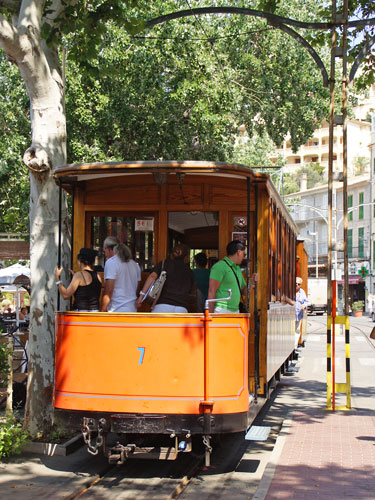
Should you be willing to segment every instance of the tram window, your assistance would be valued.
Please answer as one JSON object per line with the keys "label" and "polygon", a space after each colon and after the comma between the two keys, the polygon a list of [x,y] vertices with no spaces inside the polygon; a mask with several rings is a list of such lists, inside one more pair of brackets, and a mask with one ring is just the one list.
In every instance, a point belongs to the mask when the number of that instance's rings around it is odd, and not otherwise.
{"label": "tram window", "polygon": [[90,235],[90,246],[98,252],[98,259],[96,263],[100,268],[104,268],[104,259],[103,243],[106,237],[110,235],[116,237],[131,249],[133,257],[138,263],[143,271],[151,270],[154,265],[153,258],[155,242],[154,227],[154,217],[146,216],[123,215],[107,216],[95,215],[91,217],[90,226],[91,230]]}
{"label": "tram window", "polygon": [[192,269],[194,266],[193,259],[195,254],[203,251],[207,254],[208,260],[208,269],[218,260],[219,213],[215,212],[188,211],[190,212],[168,212],[168,253],[178,243],[184,243],[191,248],[190,262]]}

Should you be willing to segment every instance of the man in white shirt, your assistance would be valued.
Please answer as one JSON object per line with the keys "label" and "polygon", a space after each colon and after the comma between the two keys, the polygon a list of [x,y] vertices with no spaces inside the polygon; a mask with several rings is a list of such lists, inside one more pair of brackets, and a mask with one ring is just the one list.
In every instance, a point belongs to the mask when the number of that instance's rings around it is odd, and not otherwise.
{"label": "man in white shirt", "polygon": [[141,278],[141,272],[139,266],[132,258],[130,249],[124,244],[119,242],[117,238],[110,236],[105,239],[103,248],[105,253],[106,259],[104,270],[104,289],[101,306],[101,311],[116,312],[137,312],[136,302],[137,296],[137,291]]}

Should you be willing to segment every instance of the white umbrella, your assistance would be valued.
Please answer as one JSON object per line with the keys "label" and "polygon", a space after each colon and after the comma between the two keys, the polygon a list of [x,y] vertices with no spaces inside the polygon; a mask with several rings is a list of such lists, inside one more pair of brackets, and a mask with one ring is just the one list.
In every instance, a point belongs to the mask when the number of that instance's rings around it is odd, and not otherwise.
{"label": "white umbrella", "polygon": [[30,268],[19,264],[16,264],[0,269],[0,285],[26,284],[26,285],[30,283]]}
{"label": "white umbrella", "polygon": [[30,268],[19,264],[15,264],[7,267],[0,270],[0,286],[9,285],[16,285],[16,322],[19,326],[19,307],[20,303],[19,294],[19,290],[22,286],[27,287],[30,285]]}

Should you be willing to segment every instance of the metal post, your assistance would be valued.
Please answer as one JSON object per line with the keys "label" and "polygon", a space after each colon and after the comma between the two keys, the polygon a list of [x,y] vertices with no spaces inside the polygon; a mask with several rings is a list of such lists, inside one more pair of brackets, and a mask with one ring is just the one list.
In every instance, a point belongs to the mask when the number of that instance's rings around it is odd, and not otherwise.
{"label": "metal post", "polygon": [[348,231],[348,214],[347,191],[347,88],[348,84],[347,69],[347,34],[348,12],[348,0],[344,0],[343,5],[343,34],[342,47],[343,53],[342,86],[342,109],[343,131],[343,222],[344,259],[344,286],[345,316],[349,314],[348,301],[349,288],[348,281],[348,251],[347,247]]}
{"label": "metal post", "polygon": [[[330,73],[330,104],[329,127],[329,144],[328,179],[328,262],[327,285],[327,310],[328,316],[331,316],[332,312],[332,197],[333,175],[333,144],[334,122],[334,106],[335,84],[335,60],[336,38],[336,31],[335,27],[332,27],[331,40],[331,50]],[[336,0],[332,0],[332,21],[336,21]]]}
{"label": "metal post", "polygon": [[319,274],[318,267],[318,261],[319,245],[318,247],[319,239],[319,234],[317,230],[316,232],[316,264],[316,277],[317,279]]}
{"label": "metal post", "polygon": [[[254,366],[255,370],[254,385],[254,400],[256,404],[258,400],[258,393],[260,378],[259,374],[260,364],[259,358],[260,354],[260,324],[258,309],[258,299],[257,286],[255,286],[254,293]],[[258,265],[257,261],[258,255],[258,249],[257,245],[258,239],[258,203],[259,199],[258,192],[258,186],[259,185],[255,184],[255,200],[254,223],[254,232],[255,236],[254,247],[254,252],[253,256],[254,262],[254,272],[257,273],[258,271]]]}
{"label": "metal post", "polygon": [[210,373],[209,354],[209,322],[212,321],[209,312],[207,300],[204,315],[204,400],[200,402],[203,409],[203,440],[205,447],[205,465],[206,467],[210,466],[210,459],[211,447],[210,443],[211,437],[211,417],[213,405],[213,402],[210,398],[210,384],[209,377]]}
{"label": "metal post", "polygon": [[[373,182],[374,178],[375,158],[375,113],[371,113],[371,133],[370,156],[370,203],[373,203]],[[370,207],[370,226],[369,235],[370,249],[369,256],[370,254],[369,271],[369,277],[370,293],[373,294],[373,264],[375,257],[373,249],[373,240],[372,236],[373,232],[373,214],[374,208],[372,204]]]}
{"label": "metal post", "polygon": [[[61,267],[61,252],[62,230],[62,187],[61,180],[59,180],[59,204],[58,219],[59,217],[58,224],[58,266]],[[57,286],[57,310],[60,310],[60,294]]]}
{"label": "metal post", "polygon": [[247,314],[249,312],[250,300],[250,244],[250,194],[251,196],[250,189],[251,188],[250,181],[250,177],[247,177],[246,181],[247,183],[247,243],[246,247],[247,255],[246,278],[247,280],[246,303],[247,305],[246,310]]}
{"label": "metal post", "polygon": [[332,363],[332,410],[335,411],[335,395],[336,391],[335,376],[335,331],[336,309],[336,280],[332,280],[332,337],[332,357],[331,355]]}
{"label": "metal post", "polygon": [[[328,170],[328,255],[327,278],[327,408],[331,408],[332,402],[332,377],[331,354],[332,313],[332,195],[333,173],[333,143],[334,121],[334,106],[335,84],[335,60],[336,38],[336,30],[333,25],[331,33],[331,48],[330,71],[330,103],[329,126],[329,147]],[[332,0],[332,21],[336,21],[336,0]]]}

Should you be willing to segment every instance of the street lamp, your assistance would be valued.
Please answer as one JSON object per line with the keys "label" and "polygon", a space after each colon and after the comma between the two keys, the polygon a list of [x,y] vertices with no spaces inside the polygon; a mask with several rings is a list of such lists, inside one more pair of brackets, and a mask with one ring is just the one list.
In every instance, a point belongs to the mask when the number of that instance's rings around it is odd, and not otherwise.
{"label": "street lamp", "polygon": [[317,232],[308,232],[309,235],[314,236],[315,236],[316,240],[315,239],[316,251],[316,278],[318,278],[318,250],[319,246],[318,245],[319,238],[319,233]]}

